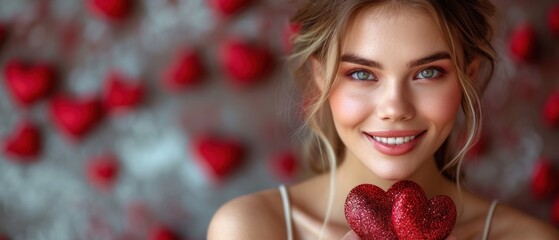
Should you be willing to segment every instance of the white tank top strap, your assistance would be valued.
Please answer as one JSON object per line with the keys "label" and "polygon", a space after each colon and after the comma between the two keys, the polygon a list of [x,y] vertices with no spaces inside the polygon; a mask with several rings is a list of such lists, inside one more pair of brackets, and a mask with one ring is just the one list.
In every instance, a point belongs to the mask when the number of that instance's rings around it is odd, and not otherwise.
{"label": "white tank top strap", "polygon": [[279,187],[279,190],[281,195],[283,206],[285,218],[287,234],[288,240],[293,240],[292,221],[291,213],[291,209],[289,200],[289,196],[286,187],[282,183]]}
{"label": "white tank top strap", "polygon": [[482,240],[487,240],[489,235],[490,229],[491,224],[494,213],[494,211],[498,203],[498,200],[493,200],[489,208],[486,219],[482,237]]}

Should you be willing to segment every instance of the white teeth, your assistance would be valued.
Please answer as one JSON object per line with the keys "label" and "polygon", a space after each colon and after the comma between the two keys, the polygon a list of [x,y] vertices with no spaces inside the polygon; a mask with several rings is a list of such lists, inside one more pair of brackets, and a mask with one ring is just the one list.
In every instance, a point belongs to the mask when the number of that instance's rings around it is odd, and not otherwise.
{"label": "white teeth", "polygon": [[409,142],[415,138],[415,136],[397,137],[389,137],[389,138],[373,136],[373,139],[377,141],[385,144],[394,145],[398,145]]}

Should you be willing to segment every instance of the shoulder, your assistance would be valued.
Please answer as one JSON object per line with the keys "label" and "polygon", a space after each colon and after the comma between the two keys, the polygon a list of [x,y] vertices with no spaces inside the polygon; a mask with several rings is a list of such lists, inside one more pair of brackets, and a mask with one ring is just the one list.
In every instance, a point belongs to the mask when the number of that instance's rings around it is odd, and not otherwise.
{"label": "shoulder", "polygon": [[549,240],[559,239],[559,230],[553,226],[535,217],[529,215],[518,210],[503,204],[499,204],[495,210],[495,213],[492,222],[491,236],[497,239],[551,239]]}
{"label": "shoulder", "polygon": [[242,196],[234,199],[226,203],[218,209],[210,222],[207,239],[209,240],[232,239],[286,239],[285,221],[283,213],[283,207],[280,194],[277,189],[273,189]]}

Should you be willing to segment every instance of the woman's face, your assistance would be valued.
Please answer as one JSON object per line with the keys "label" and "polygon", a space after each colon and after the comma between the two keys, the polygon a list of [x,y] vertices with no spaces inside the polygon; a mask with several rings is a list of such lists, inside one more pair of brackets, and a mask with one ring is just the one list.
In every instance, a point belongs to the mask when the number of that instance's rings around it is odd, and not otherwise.
{"label": "woman's face", "polygon": [[336,129],[347,150],[347,161],[359,160],[377,176],[387,180],[396,180],[410,177],[428,163],[433,165],[434,154],[448,136],[453,126],[461,100],[461,92],[458,78],[450,57],[450,53],[434,20],[427,12],[409,7],[389,8],[377,7],[363,10],[356,15],[349,26],[343,43],[340,65],[337,75],[337,80],[331,92],[329,101]]}

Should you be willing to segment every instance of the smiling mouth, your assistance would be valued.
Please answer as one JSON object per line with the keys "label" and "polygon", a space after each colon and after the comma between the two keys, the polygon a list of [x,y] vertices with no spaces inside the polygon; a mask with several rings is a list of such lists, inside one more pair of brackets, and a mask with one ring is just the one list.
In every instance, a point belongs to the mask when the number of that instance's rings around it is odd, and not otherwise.
{"label": "smiling mouth", "polygon": [[418,134],[414,135],[404,136],[391,137],[383,136],[377,136],[367,133],[366,134],[368,135],[374,140],[380,143],[388,145],[399,145],[407,143],[412,141],[421,135],[425,133],[425,131],[423,131]]}

